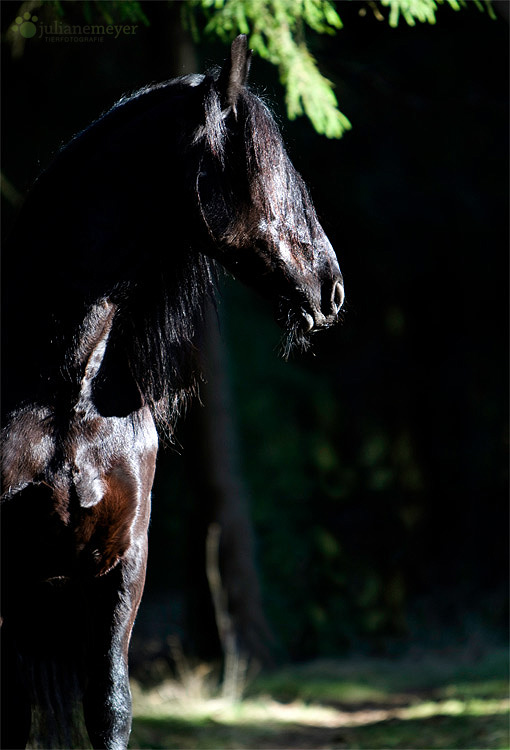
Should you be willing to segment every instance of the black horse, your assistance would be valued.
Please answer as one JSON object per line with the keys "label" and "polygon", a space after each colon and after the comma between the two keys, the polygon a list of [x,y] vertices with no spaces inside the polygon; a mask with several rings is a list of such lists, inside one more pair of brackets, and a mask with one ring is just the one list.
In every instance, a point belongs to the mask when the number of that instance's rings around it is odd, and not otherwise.
{"label": "black horse", "polygon": [[130,732],[131,708],[127,661],[130,634],[144,586],[151,493],[158,443],[156,426],[169,433],[183,402],[194,392],[198,367],[195,349],[205,305],[213,293],[217,262],[274,301],[277,317],[286,330],[286,347],[304,345],[310,332],[335,324],[343,301],[342,279],[335,254],[318,221],[305,186],[289,160],[275,124],[265,104],[245,87],[251,57],[244,35],[233,41],[230,57],[221,70],[153,85],[125,98],[64,147],[30,192],[4,254],[3,325],[3,570],[3,747],[84,747],[77,730],[83,719],[93,748],[126,748]]}

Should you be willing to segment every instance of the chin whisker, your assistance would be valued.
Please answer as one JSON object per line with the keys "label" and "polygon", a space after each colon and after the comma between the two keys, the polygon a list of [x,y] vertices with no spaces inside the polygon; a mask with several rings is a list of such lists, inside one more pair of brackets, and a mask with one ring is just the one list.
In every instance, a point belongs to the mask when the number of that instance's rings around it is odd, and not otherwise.
{"label": "chin whisker", "polygon": [[296,350],[303,352],[307,351],[310,347],[311,343],[310,339],[305,333],[303,327],[303,319],[301,315],[297,315],[293,310],[287,313],[286,319],[283,323],[284,331],[280,344],[280,352],[283,359],[288,360],[292,352]]}

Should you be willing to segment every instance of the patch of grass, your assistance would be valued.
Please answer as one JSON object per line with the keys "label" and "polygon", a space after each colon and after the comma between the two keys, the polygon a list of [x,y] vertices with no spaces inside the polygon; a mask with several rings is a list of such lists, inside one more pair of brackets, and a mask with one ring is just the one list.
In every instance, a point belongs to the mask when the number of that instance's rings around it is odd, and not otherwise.
{"label": "patch of grass", "polygon": [[174,749],[224,749],[249,750],[255,748],[344,748],[370,750],[399,748],[413,750],[508,750],[510,743],[508,724],[509,707],[506,652],[477,662],[453,662],[434,658],[424,659],[420,662],[363,660],[319,662],[285,669],[259,678],[251,684],[246,700],[234,702],[222,699],[220,687],[210,679],[210,670],[198,667],[197,674],[204,674],[204,683],[190,691],[174,681],[170,680],[147,692],[134,685],[135,718],[130,748]]}
{"label": "patch of grass", "polygon": [[267,693],[284,702],[299,699],[342,703],[358,703],[363,701],[379,703],[398,701],[402,692],[407,699],[414,694],[418,697],[425,691],[437,690],[439,697],[472,696],[502,698],[508,696],[508,652],[496,649],[477,661],[432,655],[425,655],[418,659],[382,660],[374,659],[322,660],[303,665],[289,667],[272,674],[260,676],[248,689],[247,695],[252,696]]}
{"label": "patch of grass", "polygon": [[509,696],[509,684],[507,680],[494,679],[492,680],[475,680],[471,682],[458,682],[453,684],[449,684],[435,691],[438,697],[451,698],[459,698],[463,700],[467,700],[471,698],[483,697],[487,699],[503,699]]}
{"label": "patch of grass", "polygon": [[348,746],[350,750],[425,750],[508,750],[508,720],[506,716],[491,717],[459,717],[443,716],[426,719],[405,721],[393,719],[383,723],[364,727],[350,733]]}

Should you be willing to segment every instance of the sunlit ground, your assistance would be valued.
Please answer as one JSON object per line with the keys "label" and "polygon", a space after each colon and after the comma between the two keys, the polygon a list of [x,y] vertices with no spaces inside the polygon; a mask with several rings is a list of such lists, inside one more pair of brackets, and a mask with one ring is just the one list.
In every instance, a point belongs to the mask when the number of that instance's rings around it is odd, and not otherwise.
{"label": "sunlit ground", "polygon": [[222,698],[212,675],[204,665],[191,669],[177,681],[168,679],[152,690],[142,690],[137,684],[133,685],[135,719],[130,747],[159,749],[226,748],[250,750],[275,748],[342,748],[371,750],[397,748],[460,750],[501,750],[510,748],[509,718],[508,655],[506,651],[493,653],[477,660],[425,657],[412,661],[351,660],[344,662],[324,661],[287,669],[247,682],[244,699],[238,703]]}

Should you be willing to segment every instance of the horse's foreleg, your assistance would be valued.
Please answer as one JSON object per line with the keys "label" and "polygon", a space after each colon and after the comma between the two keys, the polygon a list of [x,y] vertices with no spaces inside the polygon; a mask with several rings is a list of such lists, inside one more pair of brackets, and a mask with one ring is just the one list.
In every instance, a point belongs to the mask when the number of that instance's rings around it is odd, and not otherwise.
{"label": "horse's foreleg", "polygon": [[85,720],[90,739],[94,748],[105,748],[109,750],[125,750],[128,744],[132,719],[132,708],[128,672],[128,648],[133,624],[141,597],[145,576],[147,546],[146,535],[143,540],[136,548],[131,550],[115,569],[95,582],[94,595],[89,603],[94,610],[95,625],[89,650],[88,682],[83,701]]}
{"label": "horse's foreleg", "polygon": [[[105,494],[83,517],[79,532],[84,555],[96,569],[96,575],[89,583],[90,638],[87,646],[88,672],[83,704],[86,725],[93,747],[111,750],[125,750],[128,743],[132,718],[131,697],[128,674],[128,649],[132,628],[144,587],[147,556],[147,535],[150,513],[150,495],[154,474],[157,445],[157,434],[149,410],[145,408],[131,418],[124,420],[103,420],[102,427],[108,438],[102,442],[102,455],[109,455],[109,466],[102,483]],[[81,460],[83,481],[77,485],[78,494],[87,492],[87,461]],[[90,455],[92,466],[94,457],[93,451]]]}
{"label": "horse's foreleg", "polygon": [[2,674],[1,697],[1,738],[0,747],[12,749],[25,748],[29,737],[31,718],[31,703],[27,689],[22,680],[20,660],[16,645],[9,637],[9,626],[4,622],[1,629],[2,645]]}

